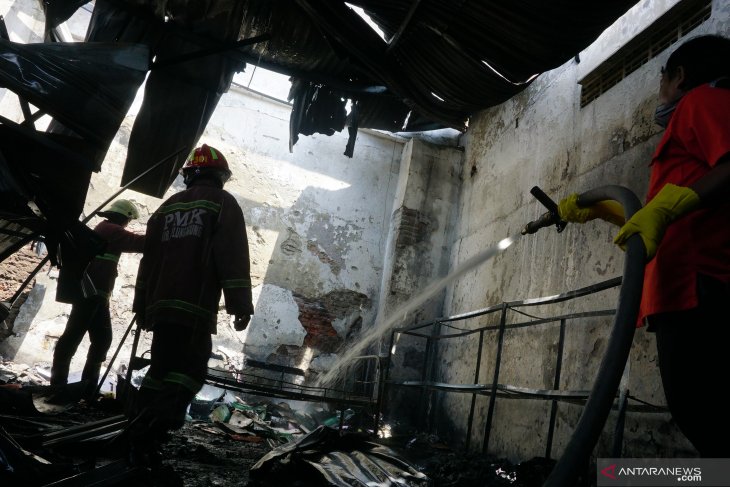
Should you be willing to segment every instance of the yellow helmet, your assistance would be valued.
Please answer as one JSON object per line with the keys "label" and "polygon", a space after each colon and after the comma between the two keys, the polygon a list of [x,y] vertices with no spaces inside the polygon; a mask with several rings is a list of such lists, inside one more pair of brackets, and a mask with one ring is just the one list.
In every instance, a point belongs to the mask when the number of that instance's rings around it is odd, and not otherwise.
{"label": "yellow helmet", "polygon": [[135,219],[139,218],[139,213],[135,205],[131,201],[124,199],[120,199],[115,201],[109,206],[105,212],[117,213],[129,219]]}

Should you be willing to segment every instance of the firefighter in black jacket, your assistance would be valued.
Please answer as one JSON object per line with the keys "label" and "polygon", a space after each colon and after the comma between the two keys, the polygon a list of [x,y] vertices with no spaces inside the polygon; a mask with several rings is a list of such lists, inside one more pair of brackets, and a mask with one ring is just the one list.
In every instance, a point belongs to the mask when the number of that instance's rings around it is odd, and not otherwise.
{"label": "firefighter in black jacket", "polygon": [[245,329],[253,312],[248,244],[243,213],[235,198],[222,188],[231,175],[225,157],[214,148],[204,145],[194,150],[181,170],[187,189],[172,196],[161,205],[148,221],[144,253],[140,264],[133,308],[142,327],[152,331],[151,364],[140,388],[136,420],[130,435],[133,460],[145,463],[166,431],[181,427],[189,404],[203,385],[212,348],[211,334],[216,333],[216,319],[220,298],[223,292],[227,312],[235,317],[234,327],[240,331]]}

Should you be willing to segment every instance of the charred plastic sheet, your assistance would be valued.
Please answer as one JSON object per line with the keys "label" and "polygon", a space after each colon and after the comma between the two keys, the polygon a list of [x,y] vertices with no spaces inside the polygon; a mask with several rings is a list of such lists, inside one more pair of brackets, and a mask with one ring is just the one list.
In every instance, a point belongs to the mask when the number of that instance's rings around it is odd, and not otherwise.
{"label": "charred plastic sheet", "polygon": [[[151,70],[145,99],[132,132],[123,184],[184,144],[184,148],[159,169],[137,182],[132,189],[160,197],[171,183],[188,152],[203,131],[219,99],[228,88],[233,73],[248,63],[292,76],[296,86],[290,96],[294,107],[290,129],[290,148],[301,134],[332,133],[347,126],[351,135],[345,154],[351,157],[357,127],[402,131],[420,131],[448,127],[465,130],[468,118],[478,111],[502,103],[524,89],[538,74],[561,65],[592,42],[602,31],[638,1],[624,0],[587,6],[578,0],[543,1],[439,2],[431,0],[354,0],[350,2],[322,0],[271,1],[267,0],[205,0],[194,2],[96,0],[86,41],[91,42],[130,42],[144,44],[165,68]],[[69,16],[81,1],[47,0],[47,30]],[[362,7],[383,32],[384,40],[349,5]],[[267,34],[267,40],[243,49],[224,47]],[[223,51],[190,60],[184,56],[219,48]],[[344,106],[348,98],[357,110],[343,120]]]}
{"label": "charred plastic sheet", "polygon": [[255,464],[251,471],[254,486],[283,485],[292,485],[294,481],[305,482],[298,485],[349,487],[377,485],[388,485],[408,487],[425,486],[431,485],[430,480],[389,448],[370,442],[363,435],[351,434],[341,435],[336,429],[321,426],[297,441],[288,443],[271,451]]}
{"label": "charred plastic sheet", "polygon": [[149,65],[149,52],[146,46],[97,43],[60,43],[18,44],[0,38],[0,84],[52,116],[59,122],[96,148],[103,150],[101,159],[97,160],[95,169],[99,169],[103,156],[116,133],[133,100],[137,90],[143,81]]}

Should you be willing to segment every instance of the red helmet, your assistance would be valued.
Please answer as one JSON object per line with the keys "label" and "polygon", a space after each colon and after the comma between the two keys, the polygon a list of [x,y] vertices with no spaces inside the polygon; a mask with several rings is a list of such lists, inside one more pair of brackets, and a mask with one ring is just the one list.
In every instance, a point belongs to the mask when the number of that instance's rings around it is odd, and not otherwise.
{"label": "red helmet", "polygon": [[202,170],[216,170],[220,172],[223,182],[227,181],[231,177],[231,172],[224,156],[217,150],[205,144],[195,149],[191,154],[180,171],[184,174],[188,174]]}

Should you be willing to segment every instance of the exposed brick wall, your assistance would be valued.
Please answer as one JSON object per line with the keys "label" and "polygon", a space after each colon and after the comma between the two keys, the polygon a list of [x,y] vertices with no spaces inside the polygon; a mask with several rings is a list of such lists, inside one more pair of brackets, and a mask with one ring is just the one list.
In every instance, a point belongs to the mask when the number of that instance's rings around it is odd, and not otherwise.
{"label": "exposed brick wall", "polygon": [[299,319],[307,332],[303,347],[309,347],[321,353],[336,353],[343,344],[343,339],[339,337],[332,324],[335,319],[344,317],[357,310],[370,305],[370,301],[365,294],[345,289],[333,291],[324,296],[312,298],[301,295],[295,293],[294,298],[300,310]]}
{"label": "exposed brick wall", "polygon": [[429,231],[429,223],[428,218],[423,215],[420,211],[404,207],[399,207],[395,212],[393,217],[397,234],[396,245],[399,248],[414,245],[425,240]]}

